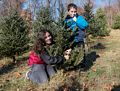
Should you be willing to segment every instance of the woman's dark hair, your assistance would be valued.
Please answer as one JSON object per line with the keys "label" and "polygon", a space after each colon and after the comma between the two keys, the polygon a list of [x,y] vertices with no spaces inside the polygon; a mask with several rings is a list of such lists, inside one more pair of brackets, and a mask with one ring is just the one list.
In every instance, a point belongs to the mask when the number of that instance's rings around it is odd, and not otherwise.
{"label": "woman's dark hair", "polygon": [[41,54],[42,51],[44,51],[44,46],[46,45],[45,40],[45,36],[46,32],[50,33],[51,36],[53,37],[50,31],[49,31],[46,29],[42,29],[38,32],[37,33],[36,39],[33,46],[33,49],[37,54]]}
{"label": "woman's dark hair", "polygon": [[67,8],[68,12],[72,7],[75,8],[77,11],[77,7],[74,3],[70,3]]}

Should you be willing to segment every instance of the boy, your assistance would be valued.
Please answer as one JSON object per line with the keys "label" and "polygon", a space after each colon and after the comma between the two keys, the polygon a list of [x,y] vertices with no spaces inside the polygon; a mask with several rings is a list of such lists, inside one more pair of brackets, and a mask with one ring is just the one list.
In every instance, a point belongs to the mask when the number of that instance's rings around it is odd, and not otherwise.
{"label": "boy", "polygon": [[[85,34],[85,30],[88,26],[88,22],[80,15],[78,15],[77,10],[77,6],[75,4],[71,3],[70,3],[67,8],[68,10],[68,14],[65,19],[64,21],[65,29],[69,29],[72,33],[72,34],[68,40],[70,40],[68,41],[72,43],[73,44],[69,47],[71,48],[65,51],[66,56],[65,54],[65,56],[68,60],[70,56],[67,56],[71,54],[71,50],[76,46],[81,46],[81,44],[84,48],[84,42]],[[82,67],[80,68],[84,68],[86,66],[83,64],[79,65]]]}
{"label": "boy", "polygon": [[85,30],[88,26],[88,23],[87,22],[82,16],[77,14],[77,6],[75,4],[71,3],[70,3],[67,8],[68,10],[68,15],[66,17],[64,21],[65,29],[71,29],[69,30],[73,33],[72,34],[69,40],[70,42],[74,42],[73,43],[71,47],[72,48],[73,48],[78,45],[81,45],[81,42],[83,45],[84,41],[85,34]]}

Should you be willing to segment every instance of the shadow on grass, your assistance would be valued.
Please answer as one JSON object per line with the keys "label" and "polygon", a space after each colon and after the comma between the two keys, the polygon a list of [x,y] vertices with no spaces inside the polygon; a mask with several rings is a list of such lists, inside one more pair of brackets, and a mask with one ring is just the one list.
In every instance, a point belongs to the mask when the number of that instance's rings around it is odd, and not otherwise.
{"label": "shadow on grass", "polygon": [[106,48],[102,43],[98,43],[90,48],[95,49],[101,50],[99,49],[105,49]]}
{"label": "shadow on grass", "polygon": [[[101,56],[97,55],[95,51],[92,52],[84,56],[83,60],[80,62],[81,63],[73,67],[69,68],[69,65],[66,64],[61,67],[64,69],[65,73],[66,72],[74,70],[86,71],[90,69],[93,65],[96,60],[96,59],[100,57]],[[58,69],[59,69],[59,68],[58,67]]]}
{"label": "shadow on grass", "polygon": [[120,91],[120,85],[116,85],[118,86],[113,86],[112,90],[110,91]]}
{"label": "shadow on grass", "polygon": [[[92,51],[92,52],[84,56],[84,58],[78,66],[79,69],[83,71],[86,71],[90,69],[93,65],[97,58],[101,57],[98,55],[97,54],[95,51]],[[97,43],[97,44],[91,47],[91,49],[93,49],[102,50],[106,48],[102,43]],[[82,66],[83,66],[83,67],[82,68]]]}
{"label": "shadow on grass", "polygon": [[[7,65],[2,66],[0,69],[0,75],[2,75],[11,71],[15,68],[19,66],[28,59],[28,57],[24,57],[22,58],[18,58],[15,64],[14,62],[13,62]],[[21,60],[22,60],[22,61],[21,62]]]}
{"label": "shadow on grass", "polygon": [[84,58],[79,65],[81,66],[84,65],[86,67],[81,67],[79,68],[84,68],[84,71],[86,71],[90,69],[93,65],[96,60],[96,59],[100,57],[101,56],[97,55],[95,51],[94,51],[90,53],[85,56],[84,57]]}

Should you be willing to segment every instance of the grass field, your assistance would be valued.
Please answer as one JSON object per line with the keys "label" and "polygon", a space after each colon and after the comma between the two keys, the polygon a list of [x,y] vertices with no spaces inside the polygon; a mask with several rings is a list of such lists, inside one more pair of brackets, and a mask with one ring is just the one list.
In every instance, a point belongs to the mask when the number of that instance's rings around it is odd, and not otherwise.
{"label": "grass field", "polygon": [[11,59],[9,58],[5,58],[0,60],[0,91],[120,91],[120,30],[112,30],[109,36],[106,37],[97,41],[96,42],[97,46],[101,46],[102,45],[104,47],[96,48],[96,46],[93,47],[97,49],[91,51],[87,56],[86,68],[85,71],[80,71],[82,72],[71,70],[73,71],[63,72],[63,70],[58,70],[58,73],[52,78],[51,79],[49,83],[43,84],[35,84],[30,81],[25,79],[25,74],[28,69],[29,71],[29,69],[26,63],[27,58],[29,53],[27,53],[23,55],[18,57],[18,61],[16,63],[12,63]]}

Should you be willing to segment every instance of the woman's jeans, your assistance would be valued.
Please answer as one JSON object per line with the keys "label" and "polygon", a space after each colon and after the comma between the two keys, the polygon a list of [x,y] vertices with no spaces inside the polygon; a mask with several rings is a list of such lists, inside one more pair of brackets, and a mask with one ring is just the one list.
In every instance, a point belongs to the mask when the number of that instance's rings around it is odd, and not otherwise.
{"label": "woman's jeans", "polygon": [[44,64],[36,64],[32,65],[31,73],[30,71],[28,75],[28,76],[30,80],[36,83],[44,83],[49,81],[49,78],[53,76],[56,72],[53,66]]}

